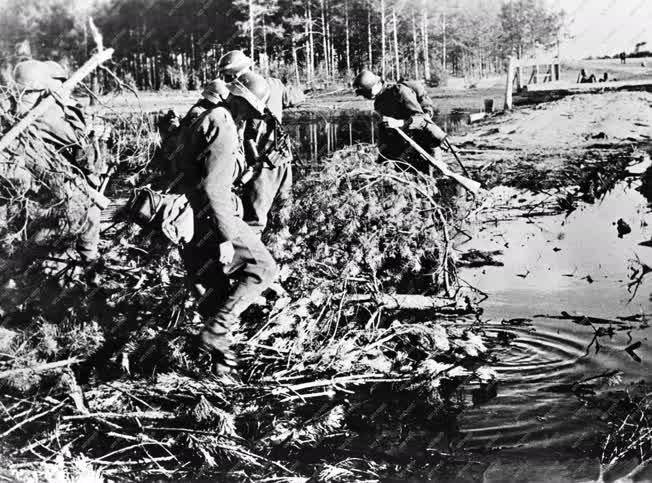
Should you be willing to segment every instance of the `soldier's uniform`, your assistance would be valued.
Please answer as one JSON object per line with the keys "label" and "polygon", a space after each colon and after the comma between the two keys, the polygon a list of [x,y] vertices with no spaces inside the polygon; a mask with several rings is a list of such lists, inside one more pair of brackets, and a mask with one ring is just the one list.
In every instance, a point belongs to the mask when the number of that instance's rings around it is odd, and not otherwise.
{"label": "soldier's uniform", "polygon": [[[416,92],[404,83],[385,84],[380,92],[374,99],[374,108],[379,115],[406,121],[406,129],[412,138],[429,151],[433,150],[439,146],[439,142],[433,130],[437,127],[432,121],[429,114],[425,112],[418,99]],[[379,151],[382,157],[389,159],[398,159],[402,157],[408,147],[406,143],[394,129],[386,128],[381,124],[379,131]],[[419,156],[412,156],[411,163],[418,169],[425,172],[429,172],[429,164]]]}
{"label": "soldier's uniform", "polygon": [[[195,236],[182,250],[182,257],[193,283],[201,285],[209,291],[204,296],[199,308],[203,315],[212,317],[205,326],[212,334],[225,337],[224,351],[228,349],[227,337],[230,329],[237,318],[272,281],[276,274],[276,264],[260,239],[242,219],[241,202],[232,189],[246,168],[240,144],[237,128],[231,114],[225,105],[219,105],[202,113],[192,124],[184,157],[186,161],[181,165],[182,177],[175,190],[188,196],[195,215]],[[225,265],[219,263],[219,245],[227,240],[232,243],[235,253],[232,263]]]}
{"label": "soldier's uniform", "polygon": [[433,118],[435,113],[434,103],[428,94],[423,83],[418,81],[403,80],[398,83],[408,87],[414,92],[421,107],[424,112],[431,118]]}
{"label": "soldier's uniform", "polygon": [[[292,192],[292,153],[288,145],[283,142],[279,129],[282,119],[284,84],[278,79],[270,78],[266,80],[270,86],[271,94],[267,106],[272,115],[268,115],[265,119],[248,121],[245,125],[243,135],[245,146],[252,140],[257,152],[263,156],[262,164],[256,168],[257,173],[252,180],[243,187],[242,197],[244,213],[244,221],[250,225],[255,232],[261,235],[267,224],[269,214],[275,199],[278,195],[278,207],[280,211],[290,203]],[[252,157],[252,152],[246,149],[247,157],[247,162],[250,166],[256,162]]]}
{"label": "soldier's uniform", "polygon": [[[88,183],[91,188],[97,189],[101,182],[100,176],[107,172],[106,154],[106,143],[101,134],[93,131],[88,125],[83,113],[70,98],[56,97],[56,104],[34,121],[28,129],[34,139],[43,142],[40,147],[33,143],[27,143],[27,154],[33,157],[43,156],[42,148],[47,149],[52,157],[61,156],[76,169],[80,184]],[[80,188],[67,182],[67,193],[57,193],[68,201],[68,211],[86,208],[77,242],[77,250],[81,256],[82,260],[91,261],[97,258],[100,235],[100,208],[89,200]],[[16,105],[17,115],[23,115],[35,105],[43,94],[44,89],[57,88],[62,81],[39,83],[25,82],[24,79],[36,78],[44,72],[53,79],[63,71],[59,65],[52,61],[44,62],[30,60],[18,64],[14,71],[14,76],[19,86],[24,88],[19,96]]]}

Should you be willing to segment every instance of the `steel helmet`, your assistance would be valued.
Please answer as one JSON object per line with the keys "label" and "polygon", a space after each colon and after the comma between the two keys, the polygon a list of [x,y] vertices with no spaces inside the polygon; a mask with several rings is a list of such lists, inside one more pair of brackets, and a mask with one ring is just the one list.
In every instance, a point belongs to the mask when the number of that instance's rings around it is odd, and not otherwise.
{"label": "steel helmet", "polygon": [[372,72],[368,70],[362,70],[356,77],[353,82],[353,87],[357,95],[361,95],[368,98],[371,98],[372,90],[374,86],[381,82],[381,78]]}
{"label": "steel helmet", "polygon": [[53,61],[47,61],[45,62],[33,60],[27,60],[17,64],[14,69],[13,76],[16,86],[23,90],[35,90],[54,89],[60,86],[62,82],[66,77],[65,71],[61,65]]}
{"label": "steel helmet", "polygon": [[221,57],[218,63],[218,69],[222,75],[226,75],[232,77],[237,77],[244,71],[251,68],[253,66],[253,62],[242,50],[234,50],[228,52]]}
{"label": "steel helmet", "polygon": [[271,93],[268,83],[263,77],[249,70],[233,81],[227,84],[227,88],[232,95],[243,98],[261,115],[265,113],[267,101],[269,100]]}
{"label": "steel helmet", "polygon": [[217,104],[227,99],[229,95],[229,91],[225,82],[219,79],[216,79],[209,82],[205,85],[201,95],[202,97],[215,104]]}

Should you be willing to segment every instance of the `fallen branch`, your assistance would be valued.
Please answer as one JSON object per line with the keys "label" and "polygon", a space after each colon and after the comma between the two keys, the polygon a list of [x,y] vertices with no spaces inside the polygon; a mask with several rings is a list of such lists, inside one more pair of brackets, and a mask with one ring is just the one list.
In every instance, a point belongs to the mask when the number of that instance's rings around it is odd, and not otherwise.
{"label": "fallen branch", "polygon": [[63,402],[58,405],[35,415],[20,422],[1,434],[0,435],[0,439],[10,434],[14,431],[18,429],[26,424],[42,417],[50,413],[55,411],[61,407],[66,403]]}
{"label": "fallen branch", "polygon": [[0,379],[25,373],[30,373],[41,372],[53,369],[64,367],[75,364],[81,362],[81,359],[74,357],[68,359],[24,368],[14,369],[9,370],[0,372]]}
{"label": "fallen branch", "polygon": [[370,294],[355,294],[346,296],[346,303],[365,303],[372,302],[387,309],[422,310],[429,310],[456,307],[456,300],[449,298],[409,294],[380,294],[376,295]]}
{"label": "fallen branch", "polygon": [[161,411],[144,411],[142,412],[127,412],[123,413],[107,412],[97,412],[88,414],[64,416],[63,419],[67,421],[72,420],[80,420],[101,418],[106,419],[121,419],[128,418],[153,420],[168,419],[173,419],[177,417],[174,413]]}

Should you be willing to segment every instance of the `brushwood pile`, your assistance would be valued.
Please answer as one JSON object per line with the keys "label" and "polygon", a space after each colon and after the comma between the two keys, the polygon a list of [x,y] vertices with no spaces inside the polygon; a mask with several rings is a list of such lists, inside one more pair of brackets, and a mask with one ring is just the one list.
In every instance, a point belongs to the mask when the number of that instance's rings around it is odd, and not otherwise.
{"label": "brushwood pile", "polygon": [[[485,365],[490,357],[489,345],[459,280],[449,234],[460,222],[454,204],[443,202],[442,187],[428,178],[376,163],[376,150],[368,145],[343,150],[299,176],[291,205],[274,219],[264,239],[281,267],[280,280],[244,314],[234,335],[241,365],[238,372],[214,374],[211,361],[196,351],[195,336],[202,327],[177,249],[156,233],[146,232],[124,220],[105,227],[102,239],[103,266],[94,281],[69,274],[44,279],[37,260],[18,257],[5,265],[0,307],[4,321],[0,347],[2,475],[24,481],[62,481],[79,479],[218,478],[222,481],[267,478],[338,481],[400,474],[409,464],[428,462],[426,434],[436,435],[464,405],[463,384],[491,385],[496,375]],[[122,178],[141,182],[151,174],[146,160],[152,144],[138,137],[139,141],[119,139],[113,154],[121,160]],[[409,296],[426,296],[442,301],[438,309],[414,310]],[[421,436],[405,439],[406,427]],[[391,307],[382,302],[389,297],[399,301]],[[1,212],[6,225],[10,214]]]}

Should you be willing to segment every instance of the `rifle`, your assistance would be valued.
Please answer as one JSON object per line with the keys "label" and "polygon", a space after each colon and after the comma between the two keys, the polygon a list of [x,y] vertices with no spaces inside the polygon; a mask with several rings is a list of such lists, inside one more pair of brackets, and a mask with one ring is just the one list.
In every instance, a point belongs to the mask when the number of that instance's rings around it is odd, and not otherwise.
{"label": "rifle", "polygon": [[450,170],[446,164],[433,158],[430,154],[411,138],[399,127],[394,128],[405,141],[409,144],[427,161],[434,167],[438,169],[442,174],[454,180],[464,188],[475,196],[481,188],[480,183]]}

